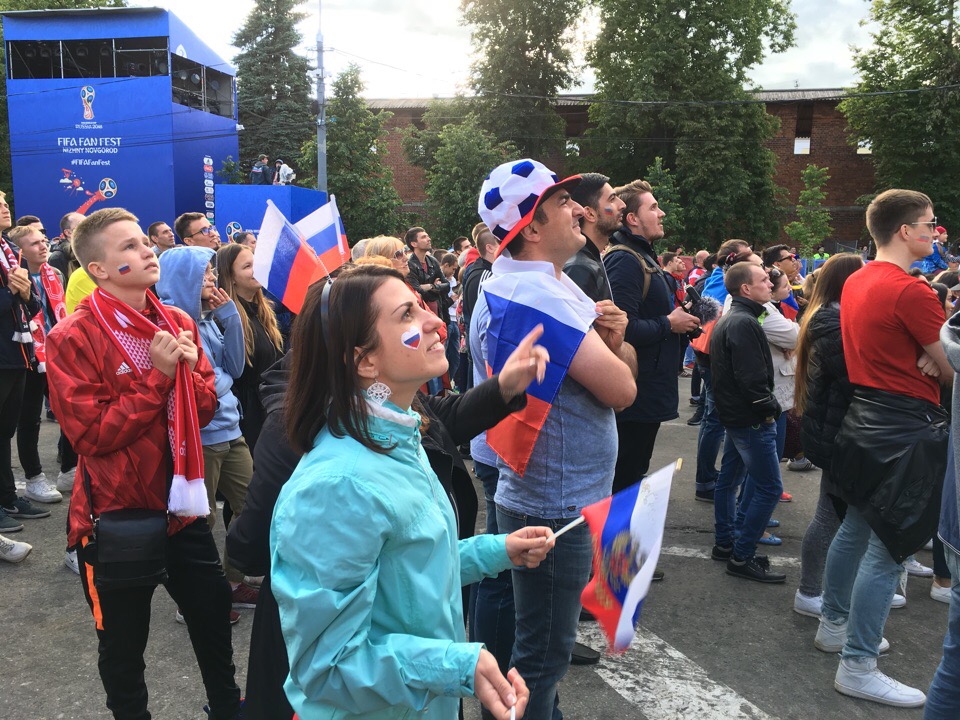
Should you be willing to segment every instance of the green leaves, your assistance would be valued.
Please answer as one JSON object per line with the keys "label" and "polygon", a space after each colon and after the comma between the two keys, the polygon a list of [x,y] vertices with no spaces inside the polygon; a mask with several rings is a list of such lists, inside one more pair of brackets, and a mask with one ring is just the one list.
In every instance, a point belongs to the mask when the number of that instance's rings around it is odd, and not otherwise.
{"label": "green leaves", "polygon": [[824,188],[829,179],[828,168],[820,168],[814,164],[808,164],[801,174],[805,188],[799,193],[798,201],[795,211],[797,219],[785,226],[784,231],[800,248],[803,254],[808,256],[833,233],[830,223],[830,213],[821,206],[828,196]]}

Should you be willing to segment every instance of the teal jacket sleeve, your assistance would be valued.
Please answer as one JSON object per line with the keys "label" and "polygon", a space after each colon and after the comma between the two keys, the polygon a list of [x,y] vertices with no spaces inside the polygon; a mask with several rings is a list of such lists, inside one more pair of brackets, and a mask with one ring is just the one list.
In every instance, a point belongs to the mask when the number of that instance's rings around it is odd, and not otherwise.
{"label": "teal jacket sleeve", "polygon": [[[376,488],[343,476],[334,483],[307,483],[298,486],[295,492],[281,494],[271,525],[272,590],[277,599],[290,667],[287,689],[291,684],[312,701],[324,703],[359,716],[398,705],[423,710],[437,696],[461,697],[473,695],[474,672],[482,645],[425,638],[402,633],[370,634],[372,613],[376,597],[380,555],[388,544],[395,518]],[[345,517],[363,517],[364,523],[343,522]]]}
{"label": "teal jacket sleeve", "polygon": [[459,541],[459,551],[461,571],[461,584],[465,586],[477,582],[485,577],[492,577],[513,566],[506,552],[506,535],[502,534],[494,535],[485,534],[464,539]]}

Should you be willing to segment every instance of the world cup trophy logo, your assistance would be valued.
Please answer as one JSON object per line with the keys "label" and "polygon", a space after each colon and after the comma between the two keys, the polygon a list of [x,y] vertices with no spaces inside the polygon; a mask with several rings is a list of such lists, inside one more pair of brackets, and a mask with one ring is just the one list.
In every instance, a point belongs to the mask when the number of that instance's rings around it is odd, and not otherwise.
{"label": "world cup trophy logo", "polygon": [[88,85],[82,88],[80,93],[82,102],[84,107],[84,112],[83,116],[85,120],[94,120],[94,115],[92,106],[95,96],[95,91],[93,87]]}

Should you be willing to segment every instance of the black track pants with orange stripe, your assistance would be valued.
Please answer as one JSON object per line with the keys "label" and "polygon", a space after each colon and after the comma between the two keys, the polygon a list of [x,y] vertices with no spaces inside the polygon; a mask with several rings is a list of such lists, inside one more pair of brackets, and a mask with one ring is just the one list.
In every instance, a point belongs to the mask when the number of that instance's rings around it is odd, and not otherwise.
{"label": "black track pants with orange stripe", "polygon": [[[225,578],[211,531],[205,519],[199,519],[168,538],[168,580],[165,587],[184,615],[214,719],[232,719],[239,715],[240,691],[235,681],[229,614],[231,603],[230,587]],[[147,708],[148,695],[144,677],[144,652],[148,638],[153,587],[103,591],[95,587],[96,564],[82,546],[78,551],[84,593],[94,615],[99,641],[99,672],[107,697],[106,703],[116,720],[148,720],[151,716]],[[198,710],[202,703],[198,697]]]}

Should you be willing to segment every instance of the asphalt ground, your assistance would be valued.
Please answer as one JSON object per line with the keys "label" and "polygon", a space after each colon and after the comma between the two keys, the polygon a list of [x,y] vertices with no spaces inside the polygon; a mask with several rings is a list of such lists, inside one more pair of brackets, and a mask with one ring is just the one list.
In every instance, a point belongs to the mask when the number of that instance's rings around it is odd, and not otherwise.
{"label": "asphalt ground", "polygon": [[[774,516],[783,522],[777,532],[785,542],[778,548],[766,548],[774,567],[781,566],[789,576],[785,585],[761,585],[725,575],[723,564],[708,560],[713,528],[713,505],[693,501],[697,429],[684,425],[690,414],[688,381],[681,381],[681,418],[661,427],[652,464],[654,469],[683,458],[683,468],[675,475],[661,561],[667,579],[654,585],[645,602],[637,640],[624,656],[604,656],[598,666],[572,667],[560,687],[561,707],[567,719],[635,718],[645,720],[748,718],[752,720],[812,720],[832,718],[920,719],[923,711],[896,709],[840,696],[832,687],[838,659],[815,650],[812,643],[818,622],[791,611],[799,574],[800,541],[816,504],[820,472],[783,472],[785,488],[794,495],[794,502],[780,505]],[[4,629],[0,683],[0,720],[109,718],[97,670],[97,642],[93,622],[77,576],[63,566],[67,502],[50,506],[51,518],[25,522],[26,528],[11,537],[33,544],[33,553],[18,566],[0,562],[0,620]],[[175,606],[161,587],[154,596],[146,672],[152,716],[160,719],[203,718],[204,693],[185,627],[174,622]],[[884,633],[893,648],[880,662],[881,669],[902,682],[927,690],[940,658],[949,607],[928,598],[930,581],[911,577],[907,590],[907,607],[892,611]],[[233,633],[238,683],[244,687],[253,610],[243,610]],[[55,478],[58,425],[44,421],[41,434],[41,459],[49,477]],[[604,645],[594,623],[582,623],[580,639],[599,649]],[[479,719],[478,705],[473,700],[466,702],[466,720]],[[931,566],[930,553],[922,550],[917,559]],[[217,531],[218,543],[223,541],[222,525]]]}

